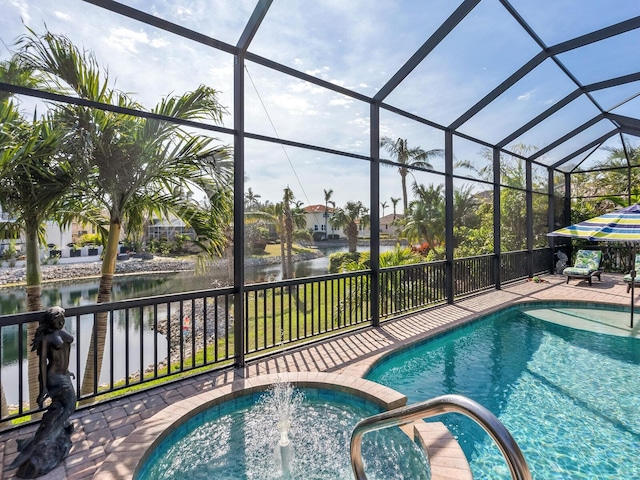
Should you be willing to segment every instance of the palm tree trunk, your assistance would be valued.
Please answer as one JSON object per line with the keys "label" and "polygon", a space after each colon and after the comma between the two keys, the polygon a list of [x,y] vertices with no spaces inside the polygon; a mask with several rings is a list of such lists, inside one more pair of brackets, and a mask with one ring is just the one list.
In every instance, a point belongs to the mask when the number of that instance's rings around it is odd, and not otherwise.
{"label": "palm tree trunk", "polygon": [[0,386],[0,417],[4,417],[8,415],[9,413],[8,405],[6,399],[2,386]]}
{"label": "palm tree trunk", "polygon": [[280,251],[281,255],[282,271],[282,279],[288,279],[287,265],[285,251],[285,238],[282,236],[280,236]]}
{"label": "palm tree trunk", "polygon": [[293,238],[293,221],[290,208],[287,202],[285,200],[284,212],[285,234],[286,243],[287,271],[287,278],[293,278],[292,244]]}
{"label": "palm tree trunk", "polygon": [[357,251],[358,227],[354,221],[351,221],[346,229],[348,248],[350,253],[356,253]]}
{"label": "palm tree trunk", "polygon": [[408,195],[407,191],[406,180],[407,173],[406,171],[402,171],[400,172],[401,178],[402,188],[403,200],[404,212],[405,216],[407,214],[408,206]]}
{"label": "palm tree trunk", "polygon": [[[81,396],[98,392],[94,387],[99,381],[101,373],[106,339],[108,320],[108,314],[105,312],[96,315],[94,322],[81,389]],[[99,288],[97,303],[103,303],[111,301],[111,297],[113,281],[117,256],[117,251],[121,228],[120,222],[111,221],[110,226],[109,233],[106,247],[103,253],[103,258],[102,271]]]}
{"label": "palm tree trunk", "polygon": [[[27,308],[30,312],[42,310],[41,289],[42,272],[41,271],[39,253],[39,244],[37,236],[37,222],[27,222],[25,230],[26,268],[26,276]],[[38,322],[30,322],[27,326],[27,352],[29,404],[30,408],[37,409],[37,400],[39,393],[40,385],[38,377],[39,375],[39,358],[36,351],[32,351],[30,344],[35,335],[38,326]]]}
{"label": "palm tree trunk", "polygon": [[[33,409],[37,408],[37,400],[40,388],[39,378],[39,358],[37,352],[31,349],[31,341],[35,336],[38,325],[38,322],[31,322],[27,324],[27,353],[28,375],[29,407]],[[41,299],[41,285],[35,286],[27,286],[27,302],[29,311],[37,311],[42,310],[40,299]],[[36,304],[39,306],[34,307]]]}
{"label": "palm tree trunk", "polygon": [[287,238],[287,254],[286,252],[287,262],[288,278],[293,278],[294,276],[293,264],[292,253],[292,233],[290,236],[288,233]]}

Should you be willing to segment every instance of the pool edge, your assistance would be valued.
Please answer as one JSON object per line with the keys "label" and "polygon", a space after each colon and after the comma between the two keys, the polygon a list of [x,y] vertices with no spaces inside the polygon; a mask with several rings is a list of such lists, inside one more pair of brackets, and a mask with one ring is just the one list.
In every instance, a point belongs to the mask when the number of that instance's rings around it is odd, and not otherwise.
{"label": "pool edge", "polygon": [[233,399],[267,390],[272,385],[277,381],[284,381],[301,388],[318,388],[343,392],[360,397],[373,403],[386,410],[397,408],[406,404],[407,397],[392,389],[366,379],[343,374],[316,372],[292,372],[288,373],[262,375],[257,377],[236,379],[232,382],[198,394],[169,406],[144,421],[129,435],[123,438],[122,442],[115,446],[95,474],[94,480],[132,480],[156,446],[174,430],[195,415],[211,407]]}

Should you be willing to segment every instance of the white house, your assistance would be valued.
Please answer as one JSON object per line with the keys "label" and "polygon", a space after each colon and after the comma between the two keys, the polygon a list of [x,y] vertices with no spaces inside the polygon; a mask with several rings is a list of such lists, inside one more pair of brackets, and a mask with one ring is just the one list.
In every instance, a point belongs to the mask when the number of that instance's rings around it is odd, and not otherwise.
{"label": "white house", "polygon": [[336,239],[344,236],[342,229],[334,229],[331,224],[331,220],[334,210],[333,208],[329,207],[325,210],[325,205],[321,205],[310,205],[303,208],[305,215],[306,227],[312,234],[314,240]]}

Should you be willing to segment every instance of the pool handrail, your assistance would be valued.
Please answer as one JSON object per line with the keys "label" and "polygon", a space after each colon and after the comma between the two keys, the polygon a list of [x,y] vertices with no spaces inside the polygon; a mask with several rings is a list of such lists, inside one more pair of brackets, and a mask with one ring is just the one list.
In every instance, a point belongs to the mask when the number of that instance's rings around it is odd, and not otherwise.
{"label": "pool handrail", "polygon": [[531,474],[523,454],[512,436],[506,428],[493,413],[478,403],[461,395],[444,395],[421,402],[384,412],[361,420],[355,427],[351,437],[350,450],[352,467],[356,480],[367,480],[364,470],[361,448],[363,435],[368,432],[402,425],[415,421],[447,413],[460,413],[470,418],[480,425],[493,439],[502,453],[508,465],[512,479],[521,480],[532,480]]}

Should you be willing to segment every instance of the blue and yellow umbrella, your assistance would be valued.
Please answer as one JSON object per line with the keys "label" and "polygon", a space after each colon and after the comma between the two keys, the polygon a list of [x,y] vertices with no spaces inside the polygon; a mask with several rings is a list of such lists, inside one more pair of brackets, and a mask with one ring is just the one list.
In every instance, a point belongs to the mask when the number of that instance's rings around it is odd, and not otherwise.
{"label": "blue and yellow umbrella", "polygon": [[635,204],[630,206],[566,227],[557,230],[548,234],[550,236],[560,236],[585,239],[591,241],[600,241],[627,242],[631,243],[640,242],[640,204]]}
{"label": "blue and yellow umbrella", "polygon": [[634,268],[635,262],[635,247],[636,243],[640,242],[640,204],[635,204],[628,207],[622,208],[579,223],[556,230],[548,234],[548,236],[557,236],[577,238],[593,241],[625,242],[632,244],[631,267],[631,327],[633,327],[634,303],[634,288],[636,273]]}

